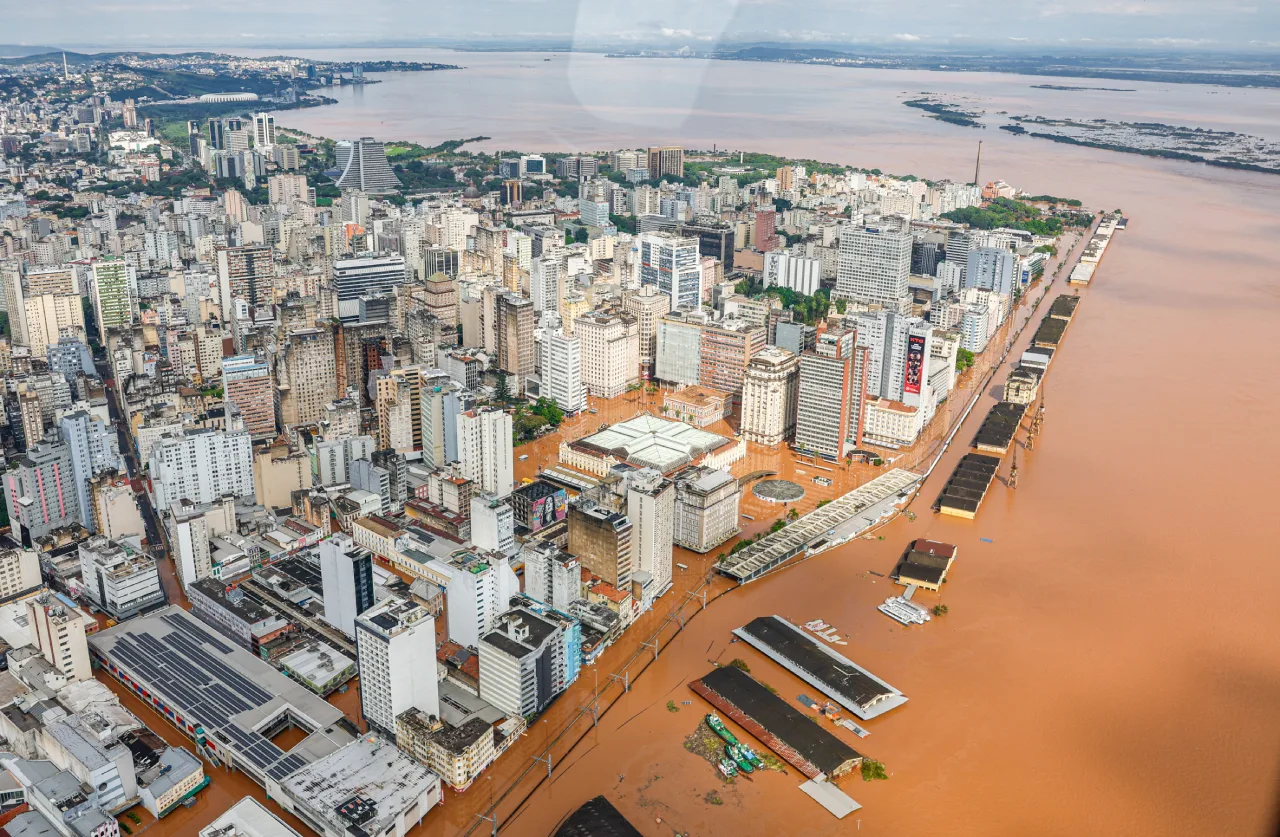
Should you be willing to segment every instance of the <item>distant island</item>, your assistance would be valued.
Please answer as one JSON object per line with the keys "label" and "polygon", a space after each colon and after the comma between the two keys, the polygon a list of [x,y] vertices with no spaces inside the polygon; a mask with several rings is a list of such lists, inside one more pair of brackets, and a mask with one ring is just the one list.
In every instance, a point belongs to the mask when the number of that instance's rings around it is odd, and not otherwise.
{"label": "distant island", "polygon": [[1042,89],[1062,91],[1087,91],[1091,90],[1095,91],[1118,92],[1137,92],[1137,89],[1123,88],[1093,87],[1081,86],[1073,86],[1046,84],[1040,84],[1036,85],[1031,85],[1031,89]]}

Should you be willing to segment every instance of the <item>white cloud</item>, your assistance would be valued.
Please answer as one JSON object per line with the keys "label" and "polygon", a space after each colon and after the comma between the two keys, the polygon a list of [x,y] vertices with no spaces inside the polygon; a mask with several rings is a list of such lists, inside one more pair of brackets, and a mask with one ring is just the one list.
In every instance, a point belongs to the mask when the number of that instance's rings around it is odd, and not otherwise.
{"label": "white cloud", "polygon": [[893,39],[897,41],[908,42],[916,42],[921,40],[921,37],[917,35],[906,33],[901,33],[893,35]]}

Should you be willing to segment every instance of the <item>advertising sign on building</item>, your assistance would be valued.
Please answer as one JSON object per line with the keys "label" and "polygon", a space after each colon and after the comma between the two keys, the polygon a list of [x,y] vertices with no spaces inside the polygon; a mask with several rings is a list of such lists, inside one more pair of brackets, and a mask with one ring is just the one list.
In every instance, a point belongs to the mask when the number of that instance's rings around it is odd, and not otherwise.
{"label": "advertising sign on building", "polygon": [[924,372],[925,354],[925,340],[924,336],[910,335],[908,341],[904,387],[904,392],[918,395],[921,391],[921,383]]}

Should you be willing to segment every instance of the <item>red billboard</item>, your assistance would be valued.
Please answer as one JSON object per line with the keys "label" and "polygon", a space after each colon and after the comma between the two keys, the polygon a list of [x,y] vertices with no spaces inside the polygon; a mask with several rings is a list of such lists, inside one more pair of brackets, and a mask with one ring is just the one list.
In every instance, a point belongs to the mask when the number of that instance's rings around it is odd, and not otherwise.
{"label": "red billboard", "polygon": [[904,387],[904,393],[918,394],[921,392],[922,378],[925,373],[925,337],[916,335],[909,335],[908,342]]}

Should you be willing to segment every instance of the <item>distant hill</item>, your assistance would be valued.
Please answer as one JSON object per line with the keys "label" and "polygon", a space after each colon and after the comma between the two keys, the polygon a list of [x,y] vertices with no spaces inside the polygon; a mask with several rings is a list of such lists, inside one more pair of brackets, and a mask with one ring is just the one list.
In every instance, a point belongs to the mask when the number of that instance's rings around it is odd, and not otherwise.
{"label": "distant hill", "polygon": [[43,46],[0,44],[0,57],[10,58],[49,53],[55,51],[55,47]]}

